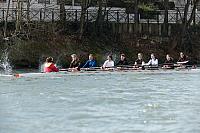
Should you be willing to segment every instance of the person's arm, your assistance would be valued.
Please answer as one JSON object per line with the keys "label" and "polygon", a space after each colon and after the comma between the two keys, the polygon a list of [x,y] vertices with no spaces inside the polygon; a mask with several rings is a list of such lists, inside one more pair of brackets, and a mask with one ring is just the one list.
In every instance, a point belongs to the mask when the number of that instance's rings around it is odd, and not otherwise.
{"label": "person's arm", "polygon": [[135,62],[134,64],[136,67],[137,63],[137,62]]}
{"label": "person's arm", "polygon": [[151,65],[151,58],[148,63],[145,65]]}
{"label": "person's arm", "polygon": [[74,67],[72,66],[73,62],[71,62],[69,68],[70,68]]}
{"label": "person's arm", "polygon": [[107,64],[107,61],[105,61],[102,67],[104,67],[105,68]]}
{"label": "person's arm", "polygon": [[138,58],[137,61],[136,59],[134,65],[137,66],[137,62]]}
{"label": "person's arm", "polygon": [[118,61],[118,64],[117,62],[116,66],[121,65],[120,61]]}
{"label": "person's arm", "polygon": [[78,64],[76,68],[80,68],[81,62],[80,64],[80,60],[77,64]]}
{"label": "person's arm", "polygon": [[83,67],[84,68],[88,68],[89,62],[88,60]]}
{"label": "person's arm", "polygon": [[155,64],[157,67],[158,65],[158,59],[156,59]]}
{"label": "person's arm", "polygon": [[129,65],[128,61],[126,59],[125,64],[125,65]]}
{"label": "person's arm", "polygon": [[114,62],[113,60],[111,64],[112,66],[113,68],[114,66]]}
{"label": "person's arm", "polygon": [[143,62],[142,60],[142,66],[146,65],[145,64],[144,60]]}
{"label": "person's arm", "polygon": [[96,61],[95,59],[92,63],[92,67],[96,67],[97,65]]}
{"label": "person's arm", "polygon": [[181,59],[180,56],[177,62],[181,62],[182,57]]}
{"label": "person's arm", "polygon": [[77,66],[74,68],[79,71],[80,71],[80,66],[81,64],[79,60],[76,64]]}
{"label": "person's arm", "polygon": [[58,72],[59,70],[53,63],[51,66],[52,71],[54,72]]}

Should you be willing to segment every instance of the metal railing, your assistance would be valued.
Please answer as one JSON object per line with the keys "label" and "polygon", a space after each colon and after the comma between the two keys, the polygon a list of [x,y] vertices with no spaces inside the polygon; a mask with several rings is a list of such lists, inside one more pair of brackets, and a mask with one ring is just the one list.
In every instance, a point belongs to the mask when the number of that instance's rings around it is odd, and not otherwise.
{"label": "metal railing", "polygon": [[[60,18],[60,10],[58,9],[46,9],[43,8],[39,9],[30,9],[28,14],[27,9],[22,9],[21,13],[22,15],[21,17],[23,21],[42,21],[51,22],[58,21]],[[106,22],[125,23],[135,23],[134,16],[134,14],[130,14],[123,10],[106,10],[106,12],[103,11],[104,17],[104,21]],[[152,18],[141,18],[141,14],[139,14],[139,23],[163,23],[164,21],[164,11],[157,11],[157,13],[153,13],[154,17]],[[79,21],[80,21],[81,14],[81,10],[77,9],[66,9],[66,21],[72,22]],[[182,22],[182,18],[184,14],[183,12],[179,12],[175,10],[171,10],[168,14],[168,23],[180,23]],[[86,17],[86,21],[91,22],[95,21],[96,20],[98,11],[96,10],[87,10],[85,17]],[[7,21],[11,22],[16,21],[16,17],[17,13],[16,7],[8,11]],[[6,20],[7,9],[0,9],[0,22],[2,22]],[[195,15],[193,19],[193,23],[199,23],[200,21],[200,12],[196,12]],[[188,13],[188,18],[189,18],[191,13]]]}

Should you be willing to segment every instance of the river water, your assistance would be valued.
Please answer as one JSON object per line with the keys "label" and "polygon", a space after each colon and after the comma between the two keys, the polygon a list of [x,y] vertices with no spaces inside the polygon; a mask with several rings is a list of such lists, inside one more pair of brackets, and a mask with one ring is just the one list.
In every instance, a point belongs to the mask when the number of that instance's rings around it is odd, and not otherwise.
{"label": "river water", "polygon": [[200,133],[200,72],[172,72],[161,72],[127,72],[122,73],[118,72],[83,73],[67,74],[69,73],[56,74],[30,75],[18,78],[4,75],[0,76],[0,133]]}

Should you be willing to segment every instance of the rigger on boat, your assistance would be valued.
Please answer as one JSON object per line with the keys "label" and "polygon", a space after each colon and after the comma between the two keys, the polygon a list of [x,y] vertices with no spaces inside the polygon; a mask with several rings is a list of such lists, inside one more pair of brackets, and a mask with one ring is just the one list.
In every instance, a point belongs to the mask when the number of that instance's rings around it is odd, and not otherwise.
{"label": "rigger on boat", "polygon": [[[97,66],[97,62],[93,54],[89,54],[88,60],[81,66],[81,64],[79,58],[76,54],[72,54],[71,56],[72,60],[70,64],[69,68],[61,68],[60,71],[68,71],[72,72],[85,71],[111,71],[130,70],[150,70],[169,69],[183,69],[196,68],[196,66],[194,65],[189,65],[189,60],[187,56],[182,52],[180,52],[180,56],[179,59],[175,62],[173,58],[168,54],[166,55],[166,59],[164,63],[163,64],[159,64],[159,60],[158,59],[155,55],[154,53],[151,53],[149,61],[146,64],[143,58],[143,54],[142,53],[138,53],[138,57],[134,62],[134,64],[129,63],[127,59],[125,54],[120,54],[120,59],[116,64],[114,63],[112,55],[108,55],[107,58],[107,60],[101,65],[103,66]],[[54,70],[48,71],[43,71],[45,72],[58,72],[57,68],[55,71]],[[46,67],[45,69],[51,69],[47,67]],[[52,60],[51,63],[53,64]]]}

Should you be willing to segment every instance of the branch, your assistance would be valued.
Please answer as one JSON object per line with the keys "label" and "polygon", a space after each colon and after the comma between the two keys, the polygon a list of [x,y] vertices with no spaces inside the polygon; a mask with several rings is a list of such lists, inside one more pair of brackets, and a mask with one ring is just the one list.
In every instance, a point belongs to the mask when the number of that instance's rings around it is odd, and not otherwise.
{"label": "branch", "polygon": [[200,1],[200,0],[196,0],[194,3],[194,7],[193,7],[191,15],[189,20],[188,21],[187,26],[191,24],[193,19],[195,16],[195,12],[197,8],[197,5]]}
{"label": "branch", "polygon": [[186,24],[187,23],[187,19],[188,11],[191,0],[187,0],[187,2],[185,6],[184,13],[184,15],[183,22],[181,23]]}

